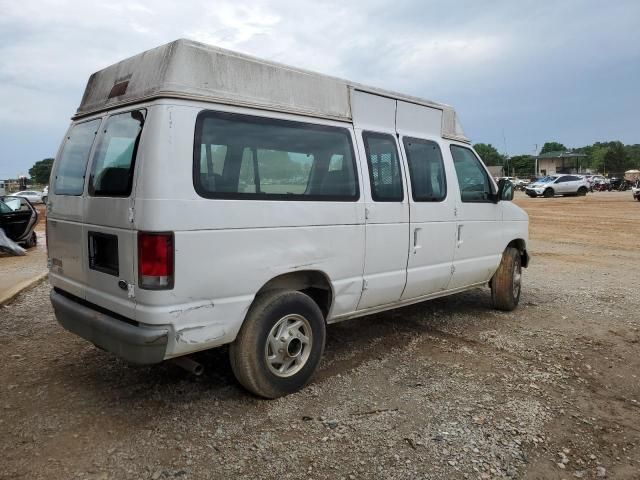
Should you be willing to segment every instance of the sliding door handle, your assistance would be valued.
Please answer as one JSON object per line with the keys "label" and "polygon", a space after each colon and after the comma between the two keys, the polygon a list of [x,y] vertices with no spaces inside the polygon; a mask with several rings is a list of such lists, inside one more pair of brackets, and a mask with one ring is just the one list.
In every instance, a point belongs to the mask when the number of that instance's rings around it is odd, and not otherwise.
{"label": "sliding door handle", "polygon": [[462,235],[463,225],[459,224],[457,227],[457,246],[459,247],[463,242]]}
{"label": "sliding door handle", "polygon": [[421,230],[421,228],[415,228],[413,234],[413,253],[416,254],[417,252],[421,247],[421,245],[419,245],[419,233]]}

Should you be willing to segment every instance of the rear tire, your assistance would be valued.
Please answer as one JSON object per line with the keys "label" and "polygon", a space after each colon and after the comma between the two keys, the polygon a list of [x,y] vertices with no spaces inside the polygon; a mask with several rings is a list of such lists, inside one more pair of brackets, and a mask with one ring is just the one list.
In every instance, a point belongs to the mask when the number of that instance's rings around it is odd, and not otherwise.
{"label": "rear tire", "polygon": [[580,196],[585,196],[587,193],[587,188],[585,187],[580,187],[577,192],[577,195]]}
{"label": "rear tire", "polygon": [[522,263],[520,251],[512,247],[508,247],[504,252],[499,266],[490,283],[491,284],[492,298],[494,308],[505,311],[513,311],[518,305],[521,291]]}
{"label": "rear tire", "polygon": [[554,196],[554,192],[553,189],[549,188],[548,188],[544,191],[543,196],[546,198],[550,198]]}
{"label": "rear tire", "polygon": [[268,293],[256,298],[235,341],[230,346],[229,353],[232,370],[240,384],[255,395],[271,399],[286,395],[299,390],[307,384],[316,370],[324,350],[326,334],[324,317],[319,307],[309,296],[297,291],[280,291],[272,293]]}

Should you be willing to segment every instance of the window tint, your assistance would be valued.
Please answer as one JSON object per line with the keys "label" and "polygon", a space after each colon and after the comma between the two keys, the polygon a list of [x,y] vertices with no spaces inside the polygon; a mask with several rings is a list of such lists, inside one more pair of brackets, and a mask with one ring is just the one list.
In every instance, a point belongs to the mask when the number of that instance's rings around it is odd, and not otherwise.
{"label": "window tint", "polygon": [[145,110],[137,110],[111,116],[105,122],[103,131],[94,153],[89,185],[89,193],[93,196],[128,196],[131,192],[136,155],[144,120]]}
{"label": "window tint", "polygon": [[290,199],[313,200],[356,200],[359,195],[351,138],[346,129],[250,116],[206,111],[201,113],[197,119],[194,154],[194,186],[200,195],[210,198],[235,198],[283,200]]}
{"label": "window tint", "polygon": [[470,149],[451,144],[451,151],[458,180],[462,202],[487,202],[491,201],[492,191],[490,179],[486,171],[480,161]]}
{"label": "window tint", "polygon": [[403,196],[402,179],[395,140],[392,135],[368,132],[363,132],[363,137],[367,158],[373,201],[403,201]]}
{"label": "window tint", "polygon": [[56,162],[53,190],[58,195],[81,195],[84,189],[84,182],[89,154],[99,127],[100,119],[77,124],[72,127],[65,141],[59,157]]}
{"label": "window tint", "polygon": [[442,201],[446,196],[446,181],[443,161],[440,149],[437,143],[425,140],[404,137],[403,141],[408,161],[410,177],[412,189],[412,196],[414,201]]}

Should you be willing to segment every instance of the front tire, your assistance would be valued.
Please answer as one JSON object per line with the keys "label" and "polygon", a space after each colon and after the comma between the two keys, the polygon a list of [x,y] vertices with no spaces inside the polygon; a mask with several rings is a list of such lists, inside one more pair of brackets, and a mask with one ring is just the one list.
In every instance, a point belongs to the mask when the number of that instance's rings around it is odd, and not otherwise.
{"label": "front tire", "polygon": [[271,399],[286,395],[302,389],[310,380],[318,366],[324,350],[326,335],[324,318],[318,306],[309,296],[297,291],[280,291],[273,293],[268,293],[256,298],[235,341],[230,346],[229,352],[232,370],[240,384],[255,395]]}
{"label": "front tire", "polygon": [[554,196],[554,192],[553,189],[549,188],[548,188],[544,191],[543,196],[546,198],[550,198]]}
{"label": "front tire", "polygon": [[504,252],[499,266],[491,281],[492,300],[494,308],[505,311],[512,311],[518,306],[521,290],[522,268],[522,261],[520,251],[512,247],[508,247]]}
{"label": "front tire", "polygon": [[587,193],[587,188],[585,187],[580,187],[577,192],[577,195],[580,196],[585,196]]}

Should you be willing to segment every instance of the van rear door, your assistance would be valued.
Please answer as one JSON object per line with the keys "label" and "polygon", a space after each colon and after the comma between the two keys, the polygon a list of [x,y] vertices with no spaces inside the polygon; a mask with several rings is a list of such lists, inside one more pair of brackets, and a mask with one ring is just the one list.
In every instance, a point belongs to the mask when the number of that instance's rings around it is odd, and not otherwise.
{"label": "van rear door", "polygon": [[87,166],[102,120],[98,118],[73,124],[68,131],[54,164],[47,208],[47,238],[50,279],[53,285],[80,298],[86,298],[86,269],[84,262],[86,255],[86,246],[83,235],[83,224],[85,195],[84,191]]}
{"label": "van rear door", "polygon": [[135,315],[135,252],[137,244],[137,235],[133,227],[134,189],[134,175],[146,110],[140,109],[110,115],[101,126],[91,162],[83,215],[83,236],[86,249],[84,260],[86,267],[86,300],[133,319]]}
{"label": "van rear door", "polygon": [[114,113],[103,119],[96,119],[78,123],[72,126],[57,159],[52,180],[53,186],[48,205],[48,240],[51,280],[53,285],[76,296],[132,319],[136,316],[134,299],[136,234],[133,228],[134,176],[146,110],[138,109],[131,111]]}

